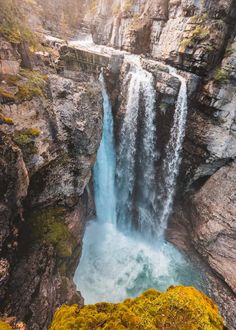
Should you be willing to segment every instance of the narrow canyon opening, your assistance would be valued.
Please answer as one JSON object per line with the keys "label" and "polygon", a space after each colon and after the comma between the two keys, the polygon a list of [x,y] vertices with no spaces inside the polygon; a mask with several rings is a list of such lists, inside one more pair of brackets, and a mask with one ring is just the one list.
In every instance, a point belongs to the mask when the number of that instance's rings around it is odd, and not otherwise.
{"label": "narrow canyon opening", "polygon": [[[142,67],[141,57],[136,55],[124,54],[124,65],[126,70],[121,89],[122,89],[124,114],[121,121],[119,138],[115,140],[113,112],[103,73],[99,76],[102,87],[104,117],[102,138],[93,172],[93,176],[96,211],[96,219],[92,219],[87,226],[84,239],[82,256],[74,277],[74,281],[85,300],[86,305],[102,301],[118,302],[129,297],[134,297],[151,287],[163,291],[172,285],[182,284],[196,287],[203,291],[207,290],[204,286],[204,274],[171,244],[165,240],[165,232],[168,220],[172,210],[181,160],[181,154],[188,108],[187,84],[185,78],[180,76],[174,68],[166,66],[169,74],[179,82],[179,89],[175,103],[172,124],[167,143],[164,147],[164,159],[160,159],[157,136],[157,114],[160,109],[158,105],[153,74]],[[82,46],[94,47],[91,42],[87,43],[83,39]],[[161,169],[158,174],[156,162],[161,162]],[[160,184],[160,174],[165,177]],[[106,51],[112,51],[105,47]]]}

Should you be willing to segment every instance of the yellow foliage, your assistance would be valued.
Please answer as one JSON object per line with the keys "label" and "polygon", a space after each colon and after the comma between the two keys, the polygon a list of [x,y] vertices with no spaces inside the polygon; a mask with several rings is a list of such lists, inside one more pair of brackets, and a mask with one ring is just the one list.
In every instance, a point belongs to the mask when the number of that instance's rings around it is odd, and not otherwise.
{"label": "yellow foliage", "polygon": [[125,329],[136,330],[198,330],[223,330],[224,326],[223,320],[219,314],[217,306],[206,296],[192,287],[176,286],[178,287],[170,287],[166,292],[161,293],[153,289],[147,291],[137,298],[133,299],[128,299],[123,302],[118,304],[106,303],[98,303],[94,305],[89,305],[79,309],[77,305],[68,306],[64,305],[55,313],[52,325],[49,330],[89,330],[93,329],[102,330],[121,330]]}
{"label": "yellow foliage", "polygon": [[12,327],[8,324],[0,320],[0,329],[3,330],[12,330]]}
{"label": "yellow foliage", "polygon": [[8,76],[5,78],[7,82],[10,86],[14,86],[18,88],[18,92],[14,95],[6,91],[2,88],[0,88],[0,95],[4,100],[8,102],[13,101],[20,101],[29,100],[34,97],[41,96],[41,97],[45,96],[46,85],[48,80],[48,76],[41,73],[39,71],[26,69],[21,69],[20,74],[15,76]]}
{"label": "yellow foliage", "polygon": [[12,118],[10,117],[3,117],[4,124],[5,123],[9,125],[13,125],[14,123]]}
{"label": "yellow foliage", "polygon": [[0,99],[3,99],[4,101],[11,102],[15,101],[15,97],[12,93],[7,91],[3,88],[0,87]]}

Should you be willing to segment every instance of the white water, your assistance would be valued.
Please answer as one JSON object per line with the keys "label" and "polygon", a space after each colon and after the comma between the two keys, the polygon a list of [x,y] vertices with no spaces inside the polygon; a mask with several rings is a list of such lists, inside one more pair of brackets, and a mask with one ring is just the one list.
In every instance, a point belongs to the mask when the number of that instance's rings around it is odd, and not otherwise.
{"label": "white water", "polygon": [[[113,124],[111,108],[106,90],[103,83],[104,113],[104,123],[102,140],[94,170],[95,192],[96,207],[98,216],[96,221],[91,221],[87,227],[85,235],[82,257],[74,278],[75,283],[85,299],[85,304],[103,301],[117,302],[126,298],[135,296],[147,289],[152,287],[162,290],[173,284],[193,285],[198,286],[200,281],[198,274],[177,250],[171,244],[163,242],[146,242],[139,234],[129,231],[120,231],[117,227],[115,221],[116,217],[115,206],[116,202],[114,191],[115,156],[114,151]],[[135,153],[135,136],[137,132],[138,106],[138,89],[144,89],[144,106],[146,110],[143,143],[146,157],[145,168],[151,166],[148,170],[152,174],[154,164],[152,160],[154,141],[154,131],[147,129],[154,126],[153,110],[154,106],[152,80],[150,76],[134,67],[129,73],[127,82],[129,87],[126,119],[123,128],[123,134],[127,133],[126,145],[121,146],[121,153],[125,158],[123,175],[125,179],[120,174],[119,180],[123,180],[124,192],[132,189],[134,182],[127,175],[133,175],[134,171],[133,157]],[[127,213],[126,223],[130,224],[131,220]],[[150,189],[148,182],[146,190]],[[149,218],[150,223],[155,219]]]}
{"label": "white water", "polygon": [[174,116],[174,122],[171,130],[170,137],[169,141],[166,148],[166,155],[163,166],[163,172],[165,176],[164,188],[163,205],[160,216],[160,220],[159,235],[163,236],[165,231],[167,227],[167,221],[172,209],[173,200],[175,195],[176,187],[176,183],[179,172],[181,162],[181,158],[182,146],[185,134],[185,130],[187,115],[188,106],[187,101],[187,86],[185,78],[177,74],[175,69],[169,66],[169,71],[174,77],[178,78],[181,84],[177,100],[176,105]]}
{"label": "white water", "polygon": [[[156,158],[155,138],[156,136],[155,113],[156,94],[154,86],[154,79],[151,73],[143,69],[137,56],[127,56],[126,59],[130,66],[129,71],[125,79],[123,89],[128,89],[126,109],[120,136],[120,144],[118,154],[117,183],[118,181],[118,222],[125,228],[131,229],[134,223],[137,229],[148,237],[155,229],[155,223],[153,222],[154,196],[154,189],[155,169],[154,165]],[[141,181],[141,190],[135,185],[136,181]],[[139,117],[144,124],[142,129],[140,128]],[[142,101],[144,110],[140,113],[141,105]],[[138,196],[138,200],[134,201],[134,194]],[[135,211],[135,219],[132,220],[134,211]],[[141,144],[138,151],[138,144]],[[139,175],[137,179],[137,171]]]}

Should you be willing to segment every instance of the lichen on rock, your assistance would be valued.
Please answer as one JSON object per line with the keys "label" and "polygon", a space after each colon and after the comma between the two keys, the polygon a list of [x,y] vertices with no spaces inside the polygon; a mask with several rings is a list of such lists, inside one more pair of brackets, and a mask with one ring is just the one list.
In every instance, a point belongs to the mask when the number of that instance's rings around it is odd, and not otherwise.
{"label": "lichen on rock", "polygon": [[98,303],[94,305],[89,305],[79,309],[77,305],[68,306],[64,305],[56,312],[50,330],[67,330],[112,329],[120,330],[127,329],[136,330],[134,329],[153,330],[161,329],[166,330],[178,329],[185,330],[194,330],[198,329],[211,330],[224,330],[224,321],[218,313],[218,307],[206,296],[192,287],[176,286],[178,287],[170,287],[166,292],[162,293],[152,289],[147,291],[137,298],[133,299],[127,299],[123,302],[118,304],[106,303]]}

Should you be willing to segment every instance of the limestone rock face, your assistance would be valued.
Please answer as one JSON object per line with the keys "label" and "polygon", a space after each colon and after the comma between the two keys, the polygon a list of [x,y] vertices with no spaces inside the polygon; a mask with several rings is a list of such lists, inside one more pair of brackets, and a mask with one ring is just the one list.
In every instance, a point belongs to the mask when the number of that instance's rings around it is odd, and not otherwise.
{"label": "limestone rock face", "polygon": [[109,0],[102,0],[96,6],[92,7],[92,13],[87,6],[87,14],[84,19],[92,28],[93,39],[96,43],[109,45],[113,47],[123,49],[135,53],[151,55],[153,58],[167,62],[186,70],[204,75],[212,69],[218,62],[225,47],[225,41],[228,37],[235,14],[233,10],[233,0],[223,1],[193,1],[189,0],[177,1],[172,0],[168,1],[159,0],[154,2],[142,0],[138,2],[132,1],[114,1],[111,7]]}
{"label": "limestone rock face", "polygon": [[78,83],[67,71],[67,78],[49,71],[47,82],[47,90],[44,96],[35,97],[25,100],[5,100],[1,106],[0,139],[0,183],[1,187],[0,198],[0,249],[1,253],[0,266],[0,299],[5,302],[1,305],[1,314],[14,315],[26,322],[30,330],[46,330],[56,308],[64,302],[83,304],[83,300],[77,291],[73,281],[73,275],[79,260],[82,248],[82,241],[86,219],[94,213],[94,205],[90,186],[91,170],[96,158],[96,154],[101,138],[103,117],[101,87],[99,83],[97,74],[85,73]]}
{"label": "limestone rock face", "polygon": [[12,45],[4,39],[0,38],[0,75],[5,74],[14,75],[18,74],[20,66],[20,57],[14,49]]}
{"label": "limestone rock face", "polygon": [[190,209],[191,219],[191,223],[193,227],[193,231],[192,236],[195,247],[207,260],[212,269],[214,269],[224,280],[231,288],[236,293],[236,280],[235,276],[236,270],[236,225],[235,221],[236,207],[236,191],[235,187],[236,177],[236,164],[234,161],[232,164],[223,167],[214,174],[193,197],[192,202],[192,206]]}

